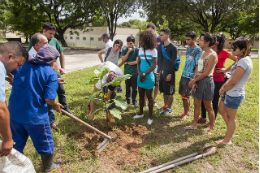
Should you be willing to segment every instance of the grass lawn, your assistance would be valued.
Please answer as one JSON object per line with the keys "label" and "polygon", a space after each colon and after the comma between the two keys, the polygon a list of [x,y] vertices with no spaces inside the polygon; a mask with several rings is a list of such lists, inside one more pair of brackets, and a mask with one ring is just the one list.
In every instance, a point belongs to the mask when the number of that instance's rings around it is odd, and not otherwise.
{"label": "grass lawn", "polygon": [[[192,122],[193,119],[192,115],[189,119],[181,122],[178,116],[183,110],[181,97],[177,93],[178,89],[178,85],[184,64],[184,55],[182,58],[180,69],[176,74],[176,91],[173,106],[174,113],[166,116],[160,116],[154,107],[154,123],[150,126],[147,125],[148,113],[148,107],[144,109],[144,118],[136,120],[132,118],[139,110],[131,105],[124,111],[122,111],[122,120],[117,120],[116,123],[110,125],[109,129],[118,135],[117,141],[111,142],[99,155],[91,145],[90,136],[94,136],[92,132],[80,124],[61,114],[56,113],[56,123],[60,129],[59,131],[53,131],[55,144],[55,154],[57,158],[61,157],[64,161],[61,167],[56,170],[56,172],[134,172],[138,172],[199,151],[208,146],[213,145],[215,140],[223,139],[226,131],[226,126],[220,114],[218,115],[215,128],[215,133],[209,136],[202,133],[206,129],[203,125],[199,125],[197,130],[191,131],[185,131],[184,127]],[[237,128],[232,139],[233,145],[222,147],[218,147],[218,153],[175,168],[167,172],[258,172],[259,166],[259,64],[259,59],[253,59],[254,69],[252,74],[246,85],[246,98],[238,110],[237,119]],[[62,77],[68,82],[65,86],[68,104],[71,111],[84,121],[90,124],[92,123],[86,116],[88,102],[85,98],[91,94],[93,90],[93,86],[85,86],[86,79],[94,74],[93,72],[96,67],[94,67],[69,73]],[[38,173],[41,169],[41,164],[40,155],[36,152],[30,138],[23,153],[31,159]],[[101,130],[105,130],[106,126],[105,114],[102,110],[95,115],[95,127]],[[133,128],[139,128],[145,131],[145,135],[141,136],[133,135],[124,136],[132,122],[137,126]],[[163,105],[162,95],[158,95],[156,101],[159,106]],[[7,91],[7,98],[11,92]],[[124,96],[124,92],[118,94]],[[228,65],[233,62],[227,61]],[[125,91],[124,82],[122,86]],[[193,105],[190,110],[194,110]],[[96,105],[101,107],[101,104]]]}

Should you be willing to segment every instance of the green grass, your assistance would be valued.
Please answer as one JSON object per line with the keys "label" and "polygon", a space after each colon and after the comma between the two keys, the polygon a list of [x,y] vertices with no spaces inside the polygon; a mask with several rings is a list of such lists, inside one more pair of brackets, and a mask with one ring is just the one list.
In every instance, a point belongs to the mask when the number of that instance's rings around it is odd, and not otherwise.
{"label": "green grass", "polygon": [[[139,125],[146,126],[149,132],[147,140],[141,148],[128,152],[127,156],[131,155],[137,150],[139,154],[134,156],[134,161],[130,162],[122,156],[120,161],[125,164],[116,164],[120,158],[105,154],[107,150],[112,150],[115,146],[114,142],[110,143],[100,156],[92,155],[86,157],[82,157],[85,143],[85,138],[80,138],[78,134],[82,132],[86,132],[86,128],[62,114],[56,113],[56,124],[60,127],[60,131],[53,131],[55,146],[55,154],[57,158],[61,157],[64,161],[63,165],[55,172],[138,172],[153,167],[151,164],[154,160],[157,165],[197,152],[207,146],[214,145],[215,140],[223,139],[226,131],[226,127],[221,115],[218,115],[215,128],[215,133],[210,136],[204,135],[202,132],[207,129],[201,124],[196,131],[185,131],[183,128],[187,125],[191,124],[193,118],[183,121],[179,120],[178,116],[183,110],[181,97],[176,92],[175,94],[173,106],[174,114],[161,117],[154,107],[154,121],[151,126],[147,126],[148,112],[147,106],[144,111],[145,116],[143,119],[133,120],[132,118],[139,110],[131,105],[126,109],[122,115],[122,120],[117,120],[115,124],[110,125],[115,129],[122,129],[132,123]],[[174,168],[176,172],[258,172],[259,166],[258,159],[259,161],[259,59],[252,59],[254,66],[253,72],[249,80],[246,84],[246,98],[238,110],[237,119],[237,128],[232,139],[233,145],[218,148],[218,153]],[[72,112],[85,122],[91,123],[86,116],[88,102],[85,98],[91,94],[93,90],[93,86],[85,86],[86,78],[92,76],[93,72],[96,67],[93,67],[69,73],[63,76],[67,83],[65,86],[68,104]],[[40,167],[41,163],[40,156],[35,150],[30,139],[25,148],[24,153],[32,160],[37,172],[40,172]],[[95,115],[95,123],[101,130],[105,130],[105,124],[104,112],[101,111]],[[180,69],[176,74],[176,91],[178,90],[178,85],[184,64],[184,58],[183,55]],[[156,100],[159,106],[163,105],[162,95],[159,95]],[[227,64],[233,63],[227,59]],[[8,90],[7,98],[11,92]],[[121,86],[125,89],[124,82]],[[118,94],[124,96],[124,92]],[[102,105],[97,103],[97,107]],[[190,110],[194,110],[193,105]],[[167,171],[172,173],[172,170]]]}
{"label": "green grass", "polygon": [[[251,49],[251,52],[258,52],[260,50],[258,49]],[[227,49],[225,50],[232,51],[232,49],[231,49]]]}

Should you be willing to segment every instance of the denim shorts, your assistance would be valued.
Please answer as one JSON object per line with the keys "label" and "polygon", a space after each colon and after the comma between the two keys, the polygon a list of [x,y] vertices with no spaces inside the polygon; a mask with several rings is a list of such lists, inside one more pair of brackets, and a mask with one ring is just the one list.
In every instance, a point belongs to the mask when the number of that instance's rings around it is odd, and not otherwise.
{"label": "denim shorts", "polygon": [[245,95],[242,95],[238,97],[232,97],[228,95],[225,95],[224,102],[224,106],[231,109],[238,109],[238,108],[245,98]]}

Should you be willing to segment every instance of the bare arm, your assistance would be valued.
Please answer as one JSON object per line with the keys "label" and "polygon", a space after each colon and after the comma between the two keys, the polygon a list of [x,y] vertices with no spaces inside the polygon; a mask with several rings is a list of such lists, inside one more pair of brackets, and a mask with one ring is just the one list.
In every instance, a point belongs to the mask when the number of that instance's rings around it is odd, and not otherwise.
{"label": "bare arm", "polygon": [[106,53],[105,52],[104,50],[100,50],[98,53],[98,56],[101,62],[102,64],[103,62],[102,54]]}
{"label": "bare arm", "polygon": [[211,55],[208,62],[208,65],[204,73],[203,73],[199,76],[197,78],[191,79],[195,81],[193,82],[196,82],[203,79],[208,76],[210,72],[215,65],[217,60],[217,55]]}
{"label": "bare arm", "polygon": [[152,64],[149,69],[145,72],[145,75],[149,74],[151,72],[156,68],[157,62],[157,58],[152,58]]}
{"label": "bare arm", "polygon": [[223,85],[221,89],[220,90],[222,91],[220,91],[222,94],[227,91],[234,87],[243,74],[245,70],[241,67],[239,65],[238,68],[237,66],[233,76],[232,77],[229,81],[227,84],[227,82]]}
{"label": "bare arm", "polygon": [[129,65],[136,65],[138,60],[138,57],[136,57],[136,60],[131,62],[125,62],[125,65],[127,63]]}
{"label": "bare arm", "polygon": [[60,54],[60,60],[61,68],[64,69],[65,69],[65,60],[64,53],[62,51]]}
{"label": "bare arm", "polygon": [[59,109],[64,107],[59,103],[55,102],[55,100],[47,99],[45,99],[46,103],[53,106],[51,107],[56,111],[60,113],[62,111]]}
{"label": "bare arm", "polygon": [[229,72],[230,71],[232,66],[236,63],[237,59],[234,55],[230,55],[226,58],[228,58],[234,61],[234,63],[226,69],[224,68],[218,68],[216,69],[216,73],[222,73]]}
{"label": "bare arm", "polygon": [[12,139],[12,136],[10,126],[10,117],[9,112],[6,105],[6,102],[0,102],[0,132],[3,138],[2,147],[0,150],[0,156],[6,156],[10,154],[13,147],[14,143]]}

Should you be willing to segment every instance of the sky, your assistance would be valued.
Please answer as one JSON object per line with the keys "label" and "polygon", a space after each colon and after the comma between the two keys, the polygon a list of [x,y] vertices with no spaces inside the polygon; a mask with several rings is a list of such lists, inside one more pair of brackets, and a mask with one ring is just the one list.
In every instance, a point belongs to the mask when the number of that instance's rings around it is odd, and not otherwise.
{"label": "sky", "polygon": [[144,17],[146,18],[141,18],[138,12],[138,11],[142,11],[142,9],[139,9],[137,12],[133,13],[131,17],[124,18],[123,16],[123,18],[119,18],[117,22],[117,24],[121,24],[121,23],[129,21],[131,19],[137,19],[141,21],[146,21],[147,20],[147,16]]}

